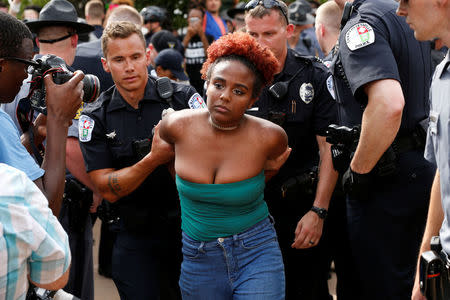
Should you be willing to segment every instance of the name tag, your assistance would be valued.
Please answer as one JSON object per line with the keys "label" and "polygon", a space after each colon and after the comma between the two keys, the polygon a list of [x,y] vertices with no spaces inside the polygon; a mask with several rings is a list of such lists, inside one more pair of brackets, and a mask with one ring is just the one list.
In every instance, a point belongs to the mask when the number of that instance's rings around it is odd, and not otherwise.
{"label": "name tag", "polygon": [[437,135],[438,132],[437,125],[439,118],[439,113],[435,111],[430,111],[429,124],[429,129],[431,134],[436,135]]}

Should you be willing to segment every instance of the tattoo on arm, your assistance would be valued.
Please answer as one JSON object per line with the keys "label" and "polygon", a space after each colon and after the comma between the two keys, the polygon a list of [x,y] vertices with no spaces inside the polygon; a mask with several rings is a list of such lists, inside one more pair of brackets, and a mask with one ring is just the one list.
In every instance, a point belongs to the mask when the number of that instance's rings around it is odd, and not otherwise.
{"label": "tattoo on arm", "polygon": [[121,190],[120,183],[119,185],[117,174],[115,173],[113,173],[108,176],[108,185],[110,188],[111,192],[117,196],[120,196],[119,193]]}

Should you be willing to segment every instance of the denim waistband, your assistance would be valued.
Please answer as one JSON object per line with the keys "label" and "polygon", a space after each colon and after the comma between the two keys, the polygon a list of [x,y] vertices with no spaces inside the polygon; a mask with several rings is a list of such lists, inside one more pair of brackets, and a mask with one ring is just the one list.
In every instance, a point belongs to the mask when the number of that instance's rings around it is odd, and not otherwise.
{"label": "denim waistband", "polygon": [[236,241],[251,237],[256,234],[260,233],[262,231],[267,228],[273,228],[274,220],[271,215],[259,222],[242,232],[231,236],[218,238],[212,241],[207,241],[207,242],[195,240],[189,236],[183,231],[182,233],[183,241],[195,246],[199,245],[199,248],[215,247],[220,243],[225,243],[236,242]]}

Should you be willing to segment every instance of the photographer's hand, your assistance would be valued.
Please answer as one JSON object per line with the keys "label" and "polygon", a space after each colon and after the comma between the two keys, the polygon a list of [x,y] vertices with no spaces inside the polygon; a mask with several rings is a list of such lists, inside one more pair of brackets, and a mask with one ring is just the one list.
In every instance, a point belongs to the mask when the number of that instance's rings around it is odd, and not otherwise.
{"label": "photographer's hand", "polygon": [[83,93],[83,85],[82,81],[85,75],[80,71],[76,71],[71,79],[67,82],[61,85],[54,83],[51,75],[45,76],[46,97],[47,113],[48,122],[51,120],[68,127],[80,106],[81,104]]}

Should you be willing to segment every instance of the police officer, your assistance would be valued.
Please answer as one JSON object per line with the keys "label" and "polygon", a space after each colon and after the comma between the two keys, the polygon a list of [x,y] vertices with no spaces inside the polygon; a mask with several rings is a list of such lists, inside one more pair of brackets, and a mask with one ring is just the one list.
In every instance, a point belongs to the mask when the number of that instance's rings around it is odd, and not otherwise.
{"label": "police officer", "polygon": [[142,9],[140,13],[143,19],[144,27],[147,31],[145,34],[146,44],[149,45],[150,41],[153,34],[163,29],[163,24],[166,19],[166,11],[162,8],[157,6],[151,5],[153,6],[148,6]]}
{"label": "police officer", "polygon": [[[359,276],[355,271],[355,265],[353,257],[351,254],[348,236],[346,212],[346,198],[341,186],[337,184],[330,206],[330,213],[328,217],[329,234],[330,238],[329,243],[329,249],[331,253],[331,258],[334,262],[337,279],[336,290],[337,299],[342,299],[349,300],[353,299],[357,300],[361,299],[358,284]],[[333,63],[337,53],[337,42],[340,32],[340,23],[342,15],[342,11],[334,1],[329,1],[321,5],[316,11],[316,20],[315,27],[318,42],[323,52],[326,56],[323,60],[324,64],[334,73],[334,67]],[[338,85],[345,88],[348,93],[345,97],[352,97],[351,92],[345,83],[340,81],[335,75],[332,81],[327,81],[327,84],[332,85],[333,89]],[[336,101],[341,101],[335,96],[341,96],[341,93],[337,95],[334,91],[332,94]]]}
{"label": "police officer", "polygon": [[[247,32],[263,45],[271,49],[280,63],[278,72],[271,87],[264,89],[255,107],[251,108],[255,114],[273,121],[282,126],[288,135],[290,146],[293,150],[288,160],[275,177],[267,183],[265,198],[275,219],[275,226],[283,255],[286,275],[286,291],[288,299],[330,299],[327,285],[329,262],[326,251],[326,236],[322,236],[324,224],[331,195],[338,175],[333,169],[330,154],[330,146],[324,139],[325,130],[330,123],[334,122],[335,114],[335,104],[327,87],[326,81],[331,79],[327,68],[315,58],[302,56],[287,47],[287,38],[293,34],[293,25],[288,23],[287,8],[284,2],[276,0],[266,7],[266,1],[256,1],[247,2],[245,19]],[[316,176],[314,169],[320,161],[317,189],[313,183]]]}
{"label": "police officer", "polygon": [[344,10],[342,21],[344,25],[339,38],[339,56],[343,73],[354,98],[339,98],[344,104],[339,103],[340,121],[344,124],[361,123],[361,132],[359,141],[348,168],[343,177],[344,188],[347,192],[347,209],[352,252],[357,261],[362,291],[361,299],[409,299],[413,282],[416,255],[425,222],[429,193],[434,167],[423,159],[424,135],[420,122],[428,117],[428,94],[431,71],[429,43],[418,43],[404,20],[396,15],[397,2],[390,0],[356,0],[344,9],[344,0],[335,0]]}
{"label": "police officer", "polygon": [[309,3],[305,0],[297,0],[289,5],[288,10],[288,18],[290,23],[294,25],[294,31],[292,36],[288,40],[289,46],[302,55],[307,56],[305,55],[316,56],[321,58],[325,57],[318,43],[315,33],[314,25],[315,17],[311,13],[312,9]]}
{"label": "police officer", "polygon": [[[115,22],[108,25],[102,37],[104,56],[102,62],[106,71],[111,73],[115,85],[100,96],[99,100],[87,107],[80,119],[79,126],[80,135],[79,139],[88,172],[105,199],[112,203],[113,207],[110,218],[113,223],[112,227],[117,233],[113,251],[112,264],[112,276],[122,299],[172,299],[176,297],[180,260],[180,227],[177,214],[178,202],[175,184],[166,166],[159,166],[173,159],[173,152],[169,145],[159,140],[158,129],[151,133],[161,118],[162,111],[167,108],[182,109],[202,102],[200,97],[192,87],[169,82],[162,84],[154,78],[148,76],[149,53],[146,49],[144,37],[137,26],[129,22]],[[150,154],[150,142],[153,134],[154,136]]]}
{"label": "police officer", "polygon": [[[437,170],[431,192],[430,203],[426,227],[421,247],[420,253],[430,250],[430,238],[439,234],[444,256],[448,256],[450,252],[450,227],[449,222],[450,204],[449,197],[450,193],[448,184],[450,175],[448,167],[449,159],[449,104],[448,100],[450,95],[450,57],[448,51],[443,63],[438,65],[433,77],[430,94],[431,101],[430,120],[425,155],[427,159],[437,164]],[[415,39],[420,40],[440,39],[446,47],[450,46],[450,21],[449,17],[450,5],[448,1],[443,2],[435,0],[431,1],[406,1],[402,0],[399,4],[397,14],[406,18],[414,32]],[[416,300],[425,300],[424,296],[420,294],[419,273],[419,264],[411,299]],[[443,281],[444,289],[450,291],[450,282]]]}

